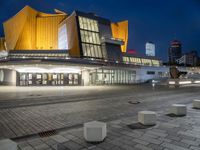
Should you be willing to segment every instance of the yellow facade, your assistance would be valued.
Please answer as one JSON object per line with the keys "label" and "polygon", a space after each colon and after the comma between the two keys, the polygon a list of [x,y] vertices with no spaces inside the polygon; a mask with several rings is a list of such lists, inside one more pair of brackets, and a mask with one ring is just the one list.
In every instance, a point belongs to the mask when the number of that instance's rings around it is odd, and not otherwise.
{"label": "yellow facade", "polygon": [[59,23],[67,17],[68,16],[64,13],[59,12],[61,11],[57,11],[57,14],[47,14],[39,12],[35,10],[28,6],[26,6],[19,12],[14,16],[3,24],[4,27],[5,39],[8,51],[9,50],[53,50],[58,48],[58,29]]}
{"label": "yellow facade", "polygon": [[112,34],[114,38],[121,39],[124,41],[124,45],[121,46],[121,50],[122,52],[126,52],[127,48],[128,40],[128,22],[127,20],[125,21],[120,22],[116,23],[113,23],[111,24]]}
{"label": "yellow facade", "polygon": [[0,38],[0,50],[6,50],[5,45],[5,39],[4,38]]}

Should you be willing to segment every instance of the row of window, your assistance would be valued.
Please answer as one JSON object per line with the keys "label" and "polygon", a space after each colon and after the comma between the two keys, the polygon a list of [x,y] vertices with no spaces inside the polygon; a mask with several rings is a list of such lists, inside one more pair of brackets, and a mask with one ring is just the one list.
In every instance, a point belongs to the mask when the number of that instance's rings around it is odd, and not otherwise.
{"label": "row of window", "polygon": [[96,84],[94,85],[99,84],[130,84],[135,83],[136,76],[136,72],[132,70],[116,70],[98,69],[95,71],[90,73],[90,80],[91,84]]}
{"label": "row of window", "polygon": [[[160,77],[168,77],[169,73],[168,75],[168,72],[157,72],[157,75]],[[156,72],[154,71],[147,71],[146,74],[149,75],[156,75]]]}
{"label": "row of window", "polygon": [[101,46],[97,45],[90,44],[82,43],[83,55],[85,56],[99,58],[103,58],[103,55],[101,50]]}
{"label": "row of window", "polygon": [[102,52],[100,39],[99,35],[98,22],[95,20],[94,20],[87,18],[79,16],[79,22],[80,28],[81,40],[82,44],[83,56],[90,57],[99,58],[103,58],[103,56],[104,56]]}
{"label": "row of window", "polygon": [[81,29],[88,30],[92,31],[99,32],[98,25],[97,21],[95,20],[94,20],[87,18],[79,16],[78,18],[79,20],[79,24]]}
{"label": "row of window", "polygon": [[100,41],[99,34],[94,32],[87,31],[81,30],[81,41],[87,43],[97,44],[100,45]]}
{"label": "row of window", "polygon": [[155,66],[160,66],[160,64],[159,60],[155,60],[142,58],[128,57],[123,57],[123,61],[125,62],[132,63],[136,65],[140,65]]}

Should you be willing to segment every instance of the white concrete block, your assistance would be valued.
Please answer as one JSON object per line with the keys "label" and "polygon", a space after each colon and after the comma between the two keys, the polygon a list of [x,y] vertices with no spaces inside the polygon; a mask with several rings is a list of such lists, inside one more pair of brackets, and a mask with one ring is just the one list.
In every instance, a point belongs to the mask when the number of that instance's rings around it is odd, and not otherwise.
{"label": "white concrete block", "polygon": [[86,141],[91,142],[99,142],[103,141],[107,134],[107,130],[106,123],[101,122],[97,121],[91,121],[93,122],[84,123],[84,137]]}
{"label": "white concrete block", "polygon": [[186,115],[187,111],[186,105],[180,104],[173,104],[170,109],[170,113],[177,115]]}
{"label": "white concrete block", "polygon": [[17,150],[17,143],[9,139],[2,139],[4,140],[0,140],[0,150]]}
{"label": "white concrete block", "polygon": [[156,113],[151,111],[142,111],[138,112],[138,122],[144,125],[155,125],[156,123]]}
{"label": "white concrete block", "polygon": [[200,100],[193,100],[193,107],[196,108],[200,109]]}

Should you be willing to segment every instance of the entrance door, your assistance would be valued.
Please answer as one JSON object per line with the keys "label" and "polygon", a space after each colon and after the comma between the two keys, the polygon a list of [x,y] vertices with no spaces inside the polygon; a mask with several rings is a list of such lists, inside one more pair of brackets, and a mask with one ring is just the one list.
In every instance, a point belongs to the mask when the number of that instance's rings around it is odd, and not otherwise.
{"label": "entrance door", "polygon": [[52,85],[64,85],[64,74],[53,74],[52,77]]}
{"label": "entrance door", "polygon": [[72,73],[68,74],[69,85],[78,85],[79,83],[79,75],[77,74],[70,74]]}
{"label": "entrance door", "polygon": [[26,78],[28,78],[26,73],[20,73],[20,86],[27,86],[28,84],[28,79]]}
{"label": "entrance door", "polygon": [[42,85],[47,85],[48,84],[47,80],[48,82],[48,74],[44,73],[43,75],[42,73]]}
{"label": "entrance door", "polygon": [[42,85],[42,74],[38,73],[36,75],[36,85]]}

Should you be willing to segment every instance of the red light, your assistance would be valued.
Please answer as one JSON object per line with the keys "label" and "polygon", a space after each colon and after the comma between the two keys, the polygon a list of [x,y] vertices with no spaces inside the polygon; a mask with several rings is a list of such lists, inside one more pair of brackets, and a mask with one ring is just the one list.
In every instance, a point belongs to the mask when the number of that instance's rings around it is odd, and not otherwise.
{"label": "red light", "polygon": [[130,54],[137,54],[137,51],[135,50],[127,50],[127,53]]}

